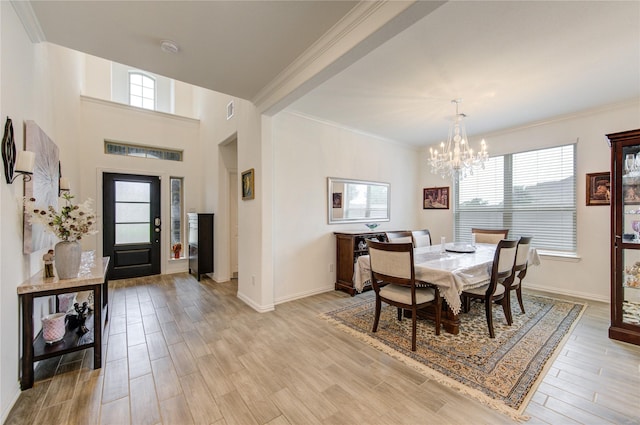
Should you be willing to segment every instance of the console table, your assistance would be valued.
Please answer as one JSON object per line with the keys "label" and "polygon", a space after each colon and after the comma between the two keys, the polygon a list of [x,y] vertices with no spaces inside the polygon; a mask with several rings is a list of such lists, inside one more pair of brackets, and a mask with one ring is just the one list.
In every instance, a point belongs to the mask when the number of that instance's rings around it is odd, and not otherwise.
{"label": "console table", "polygon": [[[101,368],[102,340],[102,334],[103,326],[107,318],[108,298],[108,281],[107,276],[109,257],[96,258],[90,253],[84,252],[78,277],[70,279],[44,278],[42,271],[34,275],[16,288],[20,301],[22,313],[22,337],[21,390],[32,388],[34,381],[34,362],[68,353],[93,347],[93,369]],[[80,338],[75,329],[67,329],[63,340],[52,344],[46,344],[40,331],[34,340],[33,305],[34,298],[44,297],[73,292],[88,291],[93,291],[94,301],[92,326],[94,335],[93,342],[80,342]],[[91,315],[87,319],[87,327],[90,327]]]}

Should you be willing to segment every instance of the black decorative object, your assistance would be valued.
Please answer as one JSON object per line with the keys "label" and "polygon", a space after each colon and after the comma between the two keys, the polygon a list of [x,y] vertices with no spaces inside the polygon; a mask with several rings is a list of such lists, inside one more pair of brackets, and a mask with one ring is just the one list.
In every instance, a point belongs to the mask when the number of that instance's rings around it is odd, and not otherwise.
{"label": "black decorative object", "polygon": [[77,333],[82,336],[89,331],[85,324],[86,319],[90,313],[91,314],[93,310],[89,307],[88,302],[84,301],[81,307],[77,301],[74,305],[74,309],[77,314],[71,314],[67,315],[68,325],[69,328],[72,329],[77,327]]}
{"label": "black decorative object", "polygon": [[11,119],[7,116],[2,144],[2,153],[6,182],[10,185],[13,181],[14,167],[16,159],[16,149],[14,139],[14,133]]}

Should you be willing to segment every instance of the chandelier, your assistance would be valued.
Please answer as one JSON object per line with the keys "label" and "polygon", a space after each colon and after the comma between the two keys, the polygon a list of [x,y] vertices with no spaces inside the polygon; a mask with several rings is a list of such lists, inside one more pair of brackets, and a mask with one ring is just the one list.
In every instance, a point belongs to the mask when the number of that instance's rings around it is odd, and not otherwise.
{"label": "chandelier", "polygon": [[447,142],[441,142],[439,150],[430,148],[430,156],[429,161],[433,174],[439,174],[443,178],[450,175],[455,181],[460,180],[469,175],[473,175],[474,168],[479,167],[484,168],[485,161],[489,158],[484,139],[481,142],[480,151],[476,154],[469,146],[465,128],[463,124],[463,119],[467,116],[457,110],[463,99],[455,99],[450,101],[456,105],[456,114],[453,122],[449,130]]}

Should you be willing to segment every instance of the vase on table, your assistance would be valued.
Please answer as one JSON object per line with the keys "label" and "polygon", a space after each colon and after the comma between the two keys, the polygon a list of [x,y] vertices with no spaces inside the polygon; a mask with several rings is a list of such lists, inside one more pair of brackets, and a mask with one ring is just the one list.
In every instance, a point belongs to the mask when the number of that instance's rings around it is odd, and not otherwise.
{"label": "vase on table", "polygon": [[80,266],[82,252],[80,243],[76,241],[61,241],[55,245],[55,266],[59,279],[66,279],[77,278]]}
{"label": "vase on table", "polygon": [[52,344],[58,341],[62,340],[65,334],[65,321],[66,313],[61,312],[48,315],[42,318],[42,323],[43,329],[42,334],[44,341],[48,344]]}

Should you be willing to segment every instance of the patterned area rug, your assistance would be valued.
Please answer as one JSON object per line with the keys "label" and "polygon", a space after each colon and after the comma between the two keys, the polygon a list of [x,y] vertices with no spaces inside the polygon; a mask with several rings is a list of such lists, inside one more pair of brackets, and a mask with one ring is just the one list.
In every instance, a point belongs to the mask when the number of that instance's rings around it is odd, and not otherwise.
{"label": "patterned area rug", "polygon": [[341,328],[366,342],[417,369],[430,378],[467,394],[517,420],[529,419],[522,414],[531,396],[559,349],[584,310],[584,305],[545,297],[523,294],[526,314],[521,314],[516,300],[513,306],[513,326],[507,326],[501,307],[496,305],[493,310],[496,339],[489,338],[483,303],[473,303],[470,313],[460,315],[460,335],[452,335],[443,330],[440,336],[435,335],[433,321],[418,320],[417,351],[411,352],[411,319],[397,320],[396,308],[383,303],[378,333],[371,333],[374,317],[374,296],[370,293],[361,295],[364,299],[346,307],[322,315]]}

